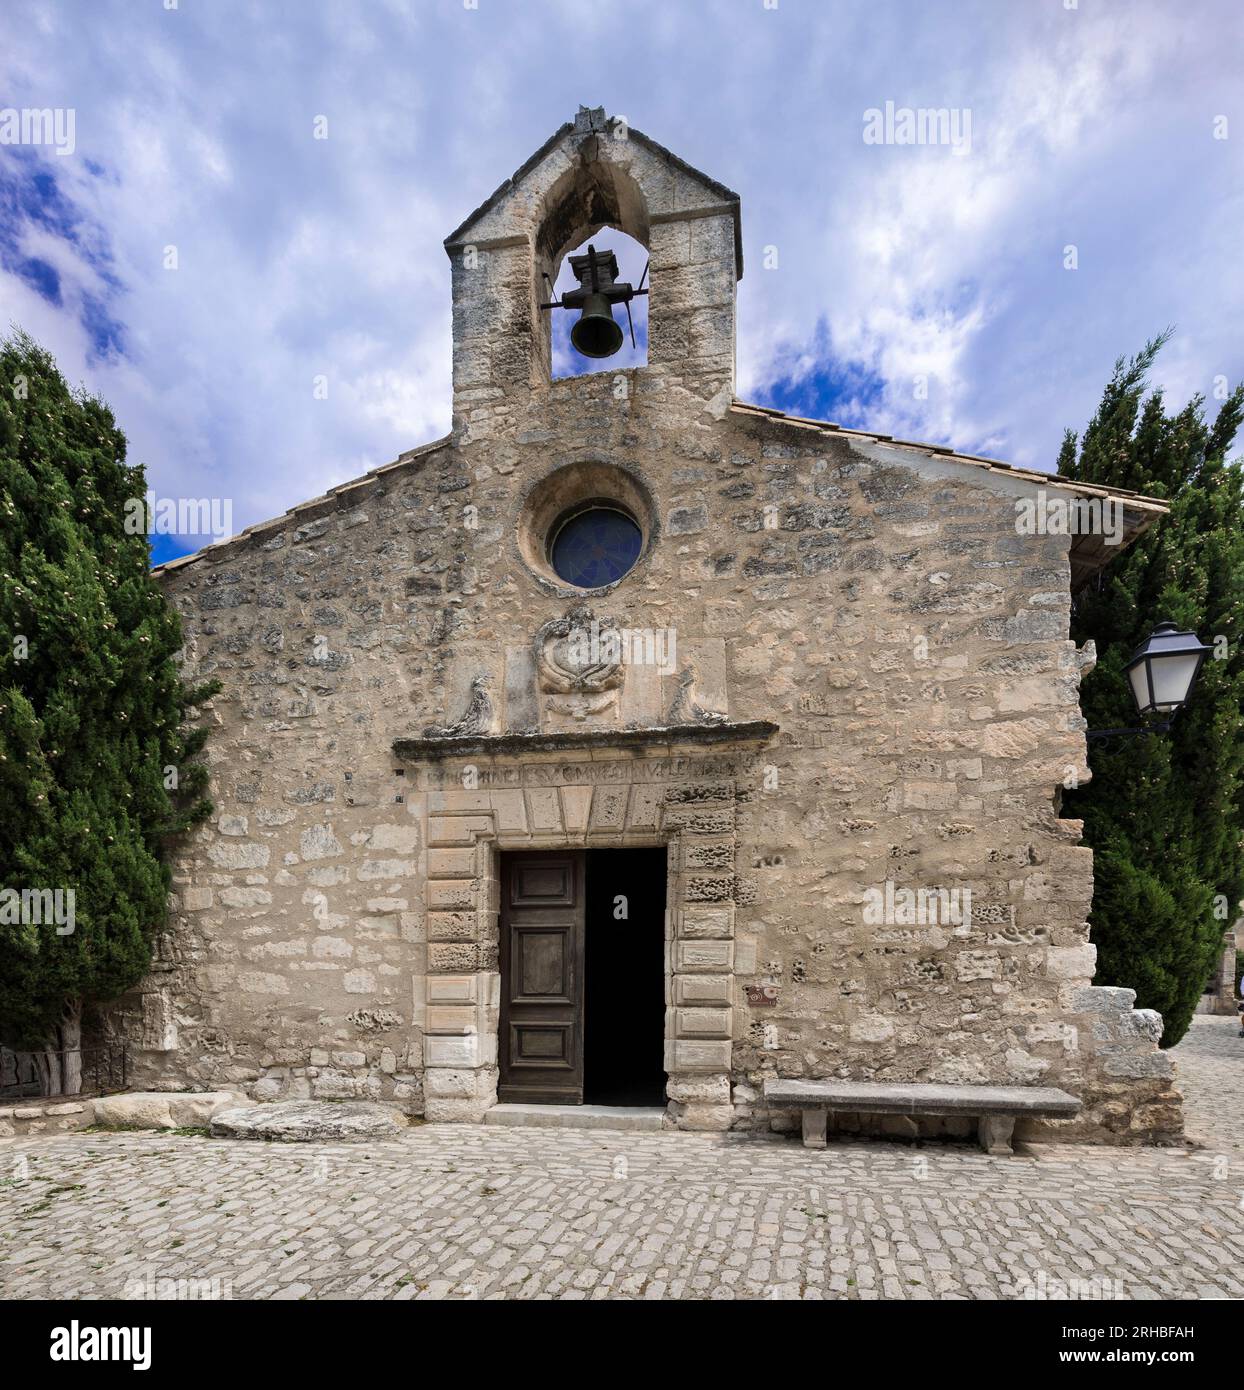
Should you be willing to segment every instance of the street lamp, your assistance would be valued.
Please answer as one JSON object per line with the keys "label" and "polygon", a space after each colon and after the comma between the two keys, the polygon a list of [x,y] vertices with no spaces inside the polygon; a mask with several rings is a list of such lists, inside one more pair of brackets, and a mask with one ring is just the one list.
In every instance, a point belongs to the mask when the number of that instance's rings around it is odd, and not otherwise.
{"label": "street lamp", "polygon": [[1162,733],[1169,731],[1174,716],[1187,700],[1204,661],[1212,648],[1201,643],[1194,631],[1180,631],[1173,622],[1162,622],[1134,652],[1125,669],[1138,712],[1144,719],[1156,715],[1165,717],[1140,728],[1122,728],[1087,731],[1088,740],[1098,740],[1116,736]]}

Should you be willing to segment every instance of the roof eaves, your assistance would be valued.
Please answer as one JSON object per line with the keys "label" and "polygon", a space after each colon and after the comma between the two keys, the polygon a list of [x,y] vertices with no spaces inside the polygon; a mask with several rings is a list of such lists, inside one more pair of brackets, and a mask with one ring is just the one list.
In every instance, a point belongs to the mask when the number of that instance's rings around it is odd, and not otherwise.
{"label": "roof eaves", "polygon": [[315,510],[353,490],[365,487],[370,482],[403,467],[423,456],[445,446],[453,436],[448,435],[404,452],[397,459],[378,467],[359,477],[338,485],[319,496],[297,504],[278,517],[253,524],[235,535],[216,541],[189,555],[176,558],[151,568],[150,574],[160,577],[205,559],[214,561],[220,558],[219,552],[260,535],[285,529],[308,511]]}

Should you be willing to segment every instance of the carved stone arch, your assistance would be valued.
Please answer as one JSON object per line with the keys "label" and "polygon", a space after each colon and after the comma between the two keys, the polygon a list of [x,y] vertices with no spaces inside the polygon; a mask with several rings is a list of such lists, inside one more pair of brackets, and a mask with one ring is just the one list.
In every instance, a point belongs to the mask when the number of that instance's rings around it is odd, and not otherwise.
{"label": "carved stone arch", "polygon": [[600,137],[585,142],[575,163],[553,183],[541,200],[534,242],[538,270],[548,270],[552,276],[565,253],[604,227],[614,227],[647,246],[651,237],[647,202],[639,183],[627,170],[603,157]]}

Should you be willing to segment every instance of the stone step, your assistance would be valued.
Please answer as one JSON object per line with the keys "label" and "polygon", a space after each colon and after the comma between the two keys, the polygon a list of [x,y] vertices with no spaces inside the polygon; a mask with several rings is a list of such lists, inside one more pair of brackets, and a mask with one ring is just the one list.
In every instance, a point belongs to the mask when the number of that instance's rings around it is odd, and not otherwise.
{"label": "stone step", "polygon": [[661,1131],[666,1111],[661,1107],[624,1107],[585,1105],[501,1103],[488,1110],[484,1117],[484,1124],[517,1127],[550,1127],[631,1131]]}

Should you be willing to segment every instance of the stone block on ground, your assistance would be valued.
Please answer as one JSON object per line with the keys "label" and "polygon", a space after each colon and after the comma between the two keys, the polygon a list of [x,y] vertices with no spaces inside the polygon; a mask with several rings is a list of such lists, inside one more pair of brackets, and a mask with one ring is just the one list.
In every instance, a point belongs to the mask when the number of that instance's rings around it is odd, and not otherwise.
{"label": "stone block on ground", "polygon": [[408,1118],[394,1107],[372,1102],[343,1102],[288,1101],[222,1110],[212,1117],[210,1131],[214,1137],[292,1142],[383,1140],[399,1137],[408,1127]]}
{"label": "stone block on ground", "polygon": [[248,1106],[254,1104],[246,1096],[230,1091],[204,1092],[134,1092],[97,1098],[93,1102],[93,1124],[104,1127],[149,1129],[194,1128],[207,1126],[214,1115],[221,1110]]}

